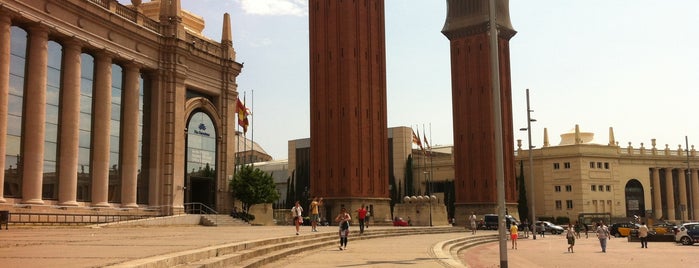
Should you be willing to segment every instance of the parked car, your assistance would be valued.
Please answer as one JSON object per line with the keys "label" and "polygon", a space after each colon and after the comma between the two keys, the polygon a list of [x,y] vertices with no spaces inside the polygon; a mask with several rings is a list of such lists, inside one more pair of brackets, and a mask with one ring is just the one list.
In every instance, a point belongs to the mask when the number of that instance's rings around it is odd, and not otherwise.
{"label": "parked car", "polygon": [[[496,214],[485,214],[484,217],[484,225],[485,229],[496,230],[498,229],[498,215]],[[520,230],[523,230],[523,227],[513,216],[509,215],[504,215],[507,220],[506,225],[506,227],[509,231],[509,228],[513,223],[517,225]]]}
{"label": "parked car", "polygon": [[536,221],[535,224],[537,226],[537,230],[539,230],[539,227],[542,226],[544,227],[544,232],[548,232],[552,234],[560,234],[564,232],[564,228],[560,226],[554,224],[548,221]]}
{"label": "parked car", "polygon": [[679,231],[675,235],[675,242],[680,243],[684,245],[691,245],[695,243],[699,243],[699,222],[694,222],[692,223],[687,223],[683,224],[679,227]]}
{"label": "parked car", "polygon": [[406,221],[401,217],[395,217],[393,222],[393,226],[409,226],[409,223]]}
{"label": "parked car", "polygon": [[610,235],[617,237],[627,237],[631,234],[631,230],[634,229],[638,229],[640,226],[640,224],[629,222],[624,222],[620,223],[616,223],[612,224],[609,228]]}

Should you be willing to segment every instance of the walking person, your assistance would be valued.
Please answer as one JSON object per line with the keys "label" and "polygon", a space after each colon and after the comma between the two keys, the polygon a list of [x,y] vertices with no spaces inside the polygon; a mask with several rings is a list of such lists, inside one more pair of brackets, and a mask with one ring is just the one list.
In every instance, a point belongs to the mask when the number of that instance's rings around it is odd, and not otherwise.
{"label": "walking person", "polygon": [[603,253],[606,253],[607,241],[609,239],[610,235],[607,226],[602,222],[598,222],[597,225],[596,233],[600,243],[601,248]]}
{"label": "walking person", "polygon": [[510,236],[512,243],[512,249],[517,249],[517,248],[518,228],[516,224],[511,224],[510,229]]}
{"label": "walking person", "polygon": [[586,237],[586,239],[588,238],[589,226],[587,224],[583,224],[584,226],[585,233]]}
{"label": "walking person", "polygon": [[638,235],[641,241],[641,247],[643,248],[647,248],[647,240],[649,229],[645,223],[646,222],[641,222],[641,225],[638,230]]}
{"label": "walking person", "polygon": [[522,224],[522,225],[524,229],[524,237],[527,238],[529,237],[529,226],[528,219],[525,219]]}
{"label": "walking person", "polygon": [[470,226],[472,233],[472,234],[476,234],[477,225],[476,224],[477,218],[474,211],[473,213],[472,211],[472,215],[469,216]]}
{"label": "walking person", "polygon": [[319,210],[319,206],[322,206],[323,200],[321,196],[318,200],[318,197],[314,197],[313,200],[310,205],[311,215],[311,220],[312,232],[317,232],[317,227],[318,223],[320,220]]}
{"label": "walking person", "polygon": [[573,247],[574,247],[575,242],[576,238],[576,234],[574,232],[573,227],[569,222],[566,236],[566,238],[569,246],[568,247],[568,252],[574,253]]}
{"label": "walking person", "polygon": [[360,230],[360,234],[364,234],[363,233],[365,226],[365,221],[367,213],[366,207],[363,203],[360,208],[356,210],[357,212]]}
{"label": "walking person", "polygon": [[296,201],[294,207],[292,207],[291,212],[292,218],[295,225],[296,233],[296,235],[300,235],[299,234],[300,225],[304,222],[303,221],[302,215],[303,209],[300,205],[299,201]]}
{"label": "walking person", "polygon": [[351,220],[351,217],[344,207],[342,209],[341,207],[341,212],[336,216],[335,221],[339,223],[339,231],[340,243],[339,248],[340,250],[344,250],[346,249],[349,231],[349,224]]}
{"label": "walking person", "polygon": [[576,221],[577,222],[573,225],[575,233],[576,238],[580,238],[581,227],[579,223]]}

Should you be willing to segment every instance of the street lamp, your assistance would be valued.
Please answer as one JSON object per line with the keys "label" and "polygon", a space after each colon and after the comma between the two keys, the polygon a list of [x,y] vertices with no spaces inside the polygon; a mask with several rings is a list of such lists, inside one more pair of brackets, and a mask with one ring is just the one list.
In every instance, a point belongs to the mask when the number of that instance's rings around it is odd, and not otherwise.
{"label": "street lamp", "polygon": [[533,153],[532,151],[535,146],[532,145],[531,132],[531,122],[536,122],[536,119],[531,119],[531,112],[534,112],[530,108],[529,89],[526,89],[527,113],[527,128],[521,128],[520,131],[528,131],[528,150],[530,178],[531,206],[531,219],[533,238],[535,241],[536,237],[535,203],[535,199],[534,190],[535,189],[534,182],[533,159]]}

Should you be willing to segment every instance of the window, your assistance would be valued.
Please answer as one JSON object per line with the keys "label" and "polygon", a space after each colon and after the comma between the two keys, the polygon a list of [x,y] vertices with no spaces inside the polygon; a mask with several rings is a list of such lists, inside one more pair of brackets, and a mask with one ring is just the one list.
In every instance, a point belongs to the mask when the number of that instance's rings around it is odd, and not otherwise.
{"label": "window", "polygon": [[565,162],[564,165],[565,170],[566,169],[570,169],[571,167],[571,166],[570,162]]}
{"label": "window", "polygon": [[595,168],[595,163],[594,162],[590,162],[590,168],[594,168],[593,169]]}
{"label": "window", "polygon": [[598,185],[598,187],[597,187],[599,191],[603,191],[604,187],[603,189],[603,185]]}
{"label": "window", "polygon": [[609,163],[607,162],[604,163],[604,168],[607,169],[609,169]]}
{"label": "window", "polygon": [[553,165],[553,169],[560,169],[560,164],[558,163],[554,163]]}
{"label": "window", "polygon": [[561,186],[555,186],[554,189],[555,187],[555,192],[561,192]]}
{"label": "window", "polygon": [[556,210],[561,210],[562,208],[562,204],[561,200],[556,200],[555,202]]}
{"label": "window", "polygon": [[571,192],[572,190],[572,185],[568,185],[564,186],[566,187],[566,192]]}
{"label": "window", "polygon": [[591,191],[596,191],[596,185],[591,185]]}
{"label": "window", "polygon": [[601,168],[600,169],[602,168],[602,163],[601,162],[597,162],[597,168]]}
{"label": "window", "polygon": [[606,190],[607,192],[611,192],[611,185],[606,185]]}
{"label": "window", "polygon": [[573,209],[573,201],[571,200],[566,200],[566,205],[567,209]]}

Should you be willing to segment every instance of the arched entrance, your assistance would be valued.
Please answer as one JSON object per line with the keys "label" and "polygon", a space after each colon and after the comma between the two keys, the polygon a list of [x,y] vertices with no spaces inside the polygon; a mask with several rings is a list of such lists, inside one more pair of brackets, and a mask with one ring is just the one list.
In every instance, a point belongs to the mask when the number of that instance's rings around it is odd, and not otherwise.
{"label": "arched entrance", "polygon": [[209,115],[201,111],[197,111],[192,114],[187,124],[186,168],[185,172],[186,176],[185,183],[186,187],[185,196],[185,203],[201,203],[211,208],[215,208],[216,192],[216,138],[217,136],[215,126]]}
{"label": "arched entrance", "polygon": [[625,189],[626,217],[632,217],[635,215],[642,217],[645,217],[645,210],[644,193],[642,184],[636,179],[632,179],[627,182]]}

